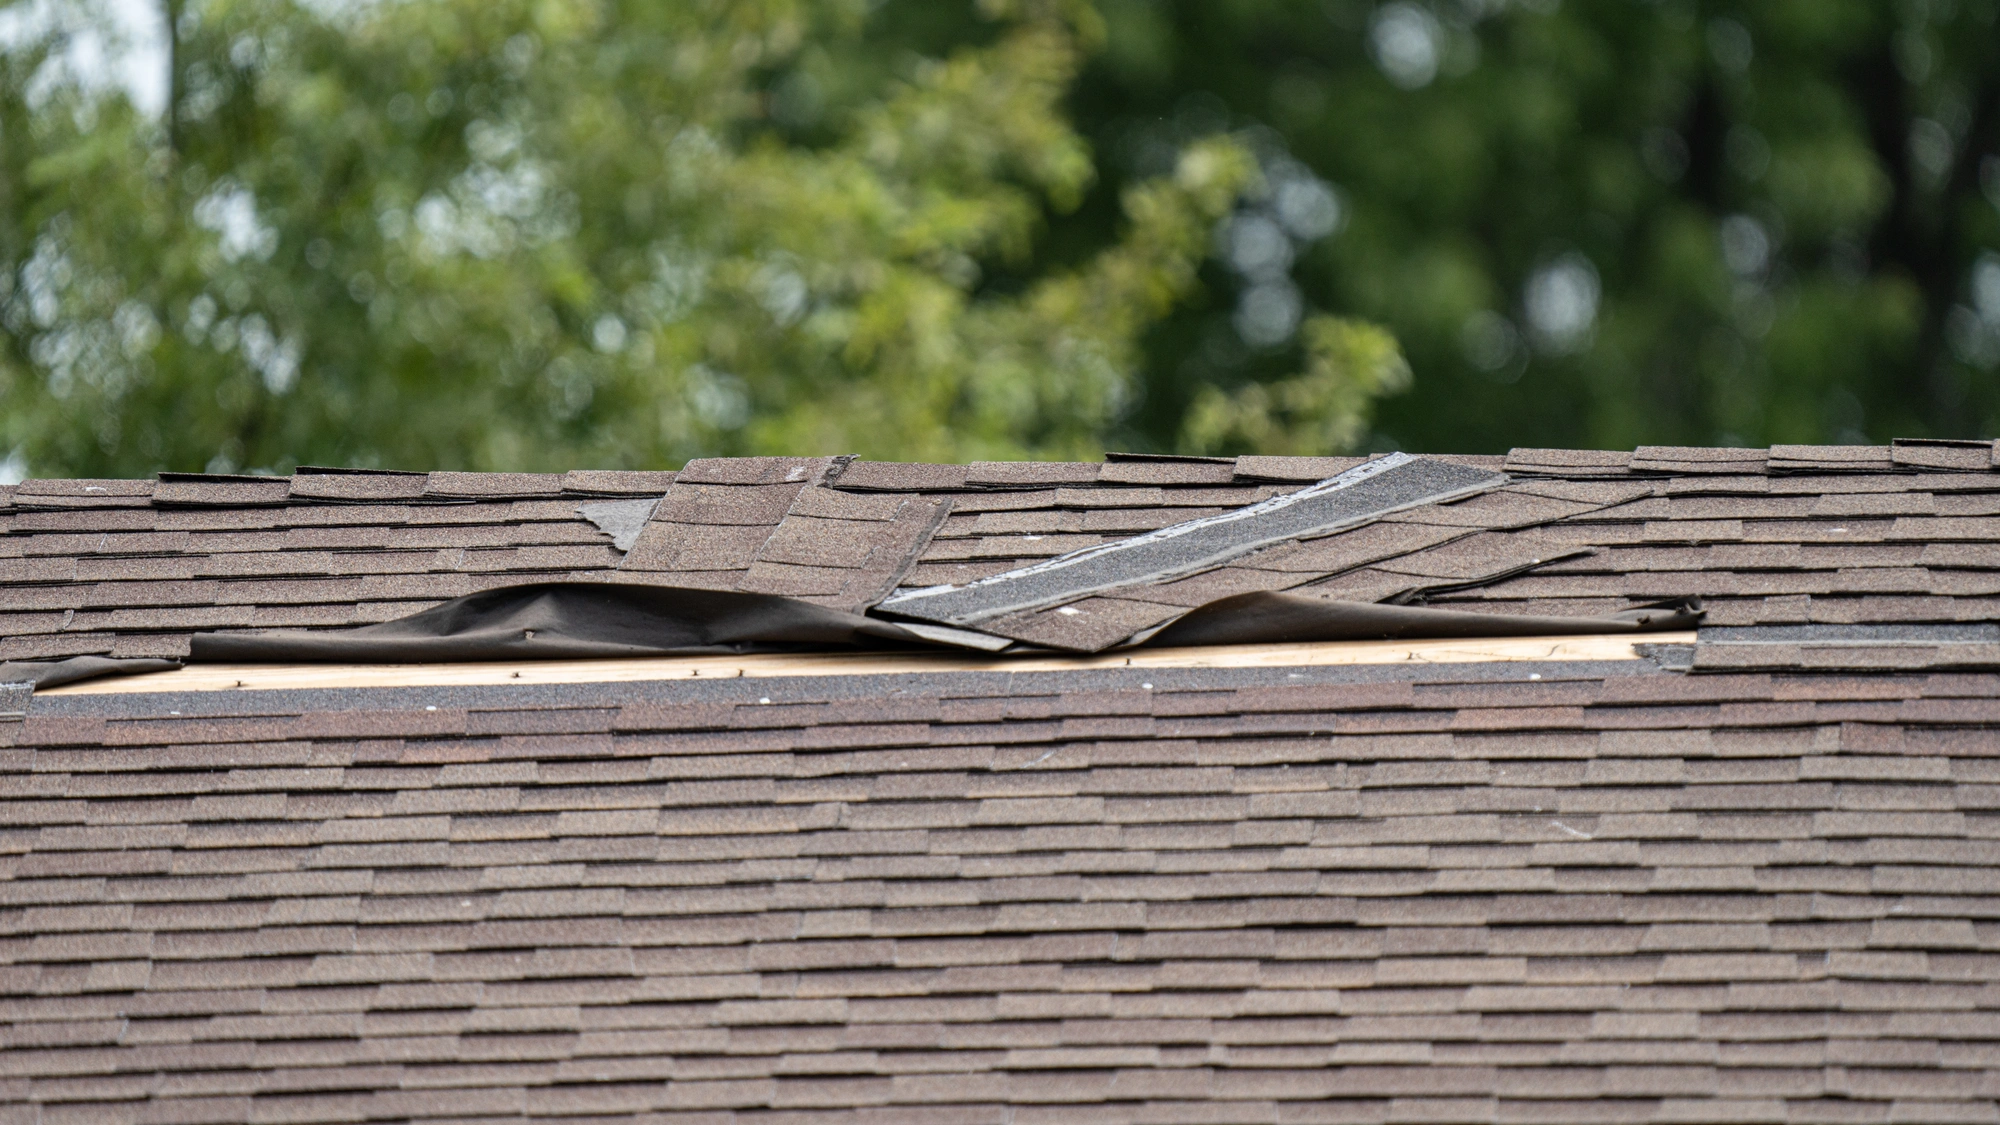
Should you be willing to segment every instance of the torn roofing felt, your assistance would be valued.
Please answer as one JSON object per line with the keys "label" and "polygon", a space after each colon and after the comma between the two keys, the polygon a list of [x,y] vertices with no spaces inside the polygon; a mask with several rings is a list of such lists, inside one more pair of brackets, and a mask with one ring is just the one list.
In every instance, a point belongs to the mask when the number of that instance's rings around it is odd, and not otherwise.
{"label": "torn roofing felt", "polygon": [[93,655],[81,655],[53,661],[18,661],[0,662],[0,685],[26,684],[38,688],[47,688],[115,675],[129,675],[173,670],[182,666],[179,660],[151,658],[118,658]]}
{"label": "torn roofing felt", "polygon": [[[193,640],[191,662],[377,663],[599,658],[899,647],[940,643],[992,650],[948,629],[903,626],[779,596],[622,584],[543,584],[482,592],[401,619],[354,629],[197,634]],[[1700,616],[1699,603],[1685,600],[1602,617],[1557,617],[1468,613],[1418,607],[1330,601],[1296,594],[1250,594],[1221,600],[1194,611],[1145,640],[1154,647],[1391,639],[1431,639],[1638,632],[1693,628]]]}
{"label": "torn roofing felt", "polygon": [[1221,565],[1263,547],[1290,540],[1324,535],[1414,507],[1466,497],[1507,484],[1508,477],[1476,468],[1397,453],[1357,466],[1311,487],[1220,514],[1179,523],[1140,536],[1078,550],[1053,559],[956,586],[941,586],[903,592],[881,602],[879,609],[896,616],[962,627],[1128,587],[1163,583]]}
{"label": "torn roofing felt", "polygon": [[1588,635],[1693,630],[1704,616],[1698,599],[1678,599],[1601,616],[1575,617],[1478,613],[1400,605],[1339,601],[1283,592],[1255,592],[1217,600],[1194,610],[1145,637],[1145,644],[1161,647],[1394,639],[1399,640]]}
{"label": "torn roofing felt", "polygon": [[193,636],[191,662],[403,662],[605,658],[871,647],[893,642],[924,643],[918,636],[887,622],[780,596],[619,583],[553,583],[495,589],[455,599],[407,617],[347,630],[288,630],[257,633],[204,633]]}

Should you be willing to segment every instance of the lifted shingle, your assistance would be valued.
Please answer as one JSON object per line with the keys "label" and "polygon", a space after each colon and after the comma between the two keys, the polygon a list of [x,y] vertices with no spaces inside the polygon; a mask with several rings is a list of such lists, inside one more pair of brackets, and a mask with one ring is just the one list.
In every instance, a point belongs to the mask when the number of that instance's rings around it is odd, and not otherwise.
{"label": "lifted shingle", "polygon": [[1769,459],[1769,449],[1688,447],[1682,446],[1642,446],[1634,451],[1630,465],[1632,472],[1685,473],[1695,474],[1718,473],[1731,474],[1764,472]]}
{"label": "lifted shingle", "polygon": [[469,498],[530,496],[559,494],[563,489],[562,474],[530,473],[484,473],[435,471],[428,474],[425,495],[447,498]]}
{"label": "lifted shingle", "polygon": [[289,499],[290,478],[283,477],[169,473],[160,473],[152,498],[154,505],[165,507],[252,507],[282,505]]}
{"label": "lifted shingle", "polygon": [[563,475],[563,491],[571,493],[629,496],[658,496],[664,493],[676,478],[676,473],[668,471],[571,470]]}
{"label": "lifted shingle", "polygon": [[1991,470],[1995,464],[1994,443],[1986,440],[1968,441],[1945,439],[1895,439],[1892,450],[1895,465],[1913,468],[1951,472],[1981,472]]}
{"label": "lifted shingle", "polygon": [[885,602],[883,609],[902,616],[963,627],[1060,604],[1123,587],[1165,582],[1217,566],[1255,550],[1290,539],[1323,535],[1418,505],[1489,490],[1505,483],[1504,476],[1398,454],[1364,465],[1316,486],[1227,513],[1175,525],[1145,535],[1084,550],[958,588],[901,593]]}
{"label": "lifted shingle", "polygon": [[1629,474],[1633,454],[1627,452],[1528,448],[1517,448],[1510,451],[1504,463],[1504,471],[1513,474],[1568,477],[1625,476]]}

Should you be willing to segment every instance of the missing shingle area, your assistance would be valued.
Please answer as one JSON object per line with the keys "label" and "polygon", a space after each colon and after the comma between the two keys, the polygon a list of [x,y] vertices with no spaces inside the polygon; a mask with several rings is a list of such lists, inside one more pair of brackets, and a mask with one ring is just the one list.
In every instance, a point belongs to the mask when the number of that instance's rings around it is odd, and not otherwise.
{"label": "missing shingle area", "polygon": [[630,500],[608,501],[580,505],[576,511],[612,538],[613,545],[621,552],[629,552],[637,540],[655,506],[659,503],[659,497]]}

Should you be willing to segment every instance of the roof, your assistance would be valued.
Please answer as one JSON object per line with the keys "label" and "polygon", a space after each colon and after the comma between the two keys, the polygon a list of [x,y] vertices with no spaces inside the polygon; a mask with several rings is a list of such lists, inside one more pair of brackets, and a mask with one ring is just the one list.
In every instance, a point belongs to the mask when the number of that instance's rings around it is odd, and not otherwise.
{"label": "roof", "polygon": [[[692,462],[679,473],[422,474],[303,471],[288,479],[162,474],[160,481],[27,481],[0,496],[0,582],[7,593],[0,661],[82,655],[185,657],[192,632],[219,629],[352,626],[392,619],[480,590],[540,581],[625,581],[776,594],[849,610],[870,607],[897,589],[969,581],[1297,490],[1362,463],[1362,458],[1247,458],[908,466],[833,458],[740,458]],[[1097,597],[981,626],[1022,641],[1088,651],[1230,593],[1290,589],[1357,601],[1414,600],[1469,609],[1582,616],[1676,594],[1704,597],[1712,625],[1955,623],[2000,618],[1992,543],[2000,542],[2000,482],[1991,442],[1909,442],[1890,447],[1776,447],[1770,451],[1643,448],[1633,454],[1518,449],[1507,457],[1438,458],[1508,475],[1512,482],[1467,500],[1406,509],[1344,532],[1257,552],[1188,578]]]}
{"label": "roof", "polygon": [[[1081,652],[1224,594],[1273,589],[1579,617],[1688,594],[1709,607],[1700,639],[1622,659],[1219,667],[980,668],[886,674],[0,696],[0,952],[0,1101],[54,1120],[227,1121],[639,1117],[657,1121],[911,1121],[1986,1120],[2000,1091],[2000,861],[1999,480],[1990,443],[1904,443],[1876,449],[1540,451],[1444,460],[1508,479],[1465,500],[1419,505],[1182,577],[1003,623],[1019,639]],[[645,582],[776,593],[850,609],[1255,503],[1356,467],[1357,459],[1249,458],[1062,465],[907,466],[775,457],[695,462],[679,474],[299,474],[291,478],[22,483],[0,521],[1,657],[182,655],[196,630],[381,622],[477,589],[556,580]]]}

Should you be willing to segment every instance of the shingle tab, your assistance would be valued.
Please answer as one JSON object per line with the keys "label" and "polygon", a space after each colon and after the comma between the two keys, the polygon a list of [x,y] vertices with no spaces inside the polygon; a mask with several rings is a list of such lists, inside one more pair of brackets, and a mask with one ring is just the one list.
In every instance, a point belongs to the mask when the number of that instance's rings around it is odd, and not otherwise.
{"label": "shingle tab", "polygon": [[658,496],[664,493],[677,477],[672,471],[571,470],[563,475],[563,491],[573,493],[619,496]]}
{"label": "shingle tab", "polygon": [[1085,484],[1097,482],[1102,467],[1095,463],[1020,462],[975,462],[966,467],[966,482],[973,486],[1008,488],[1034,488],[1068,484]]}
{"label": "shingle tab", "polygon": [[688,462],[677,475],[677,481],[689,484],[733,485],[740,486],[763,485],[797,485],[815,480],[829,468],[830,458],[767,457],[698,459]]}
{"label": "shingle tab", "polygon": [[153,504],[160,506],[213,507],[260,506],[281,505],[288,501],[290,478],[196,474],[161,473],[152,495]]}
{"label": "shingle tab", "polygon": [[846,464],[830,482],[830,487],[846,490],[867,491],[915,491],[956,490],[967,486],[969,470],[967,466],[857,461]]}
{"label": "shingle tab", "polygon": [[1503,469],[1509,473],[1571,477],[1628,476],[1633,455],[1628,452],[1525,448],[1517,448],[1509,451]]}
{"label": "shingle tab", "polygon": [[1365,457],[1317,457],[1249,455],[1235,459],[1235,476],[1241,480],[1292,482],[1314,482],[1338,475],[1365,462]]}
{"label": "shingle tab", "polygon": [[18,483],[12,494],[12,507],[22,510],[142,506],[149,503],[156,483],[152,481],[136,481],[97,479],[57,480],[29,478]]}
{"label": "shingle tab", "polygon": [[1895,467],[1890,446],[1841,446],[1775,445],[1770,448],[1767,470],[1774,473],[1877,472],[1891,471]]}
{"label": "shingle tab", "polygon": [[1176,460],[1108,460],[1099,470],[1096,479],[1103,483],[1118,484],[1182,486],[1195,485],[1219,485],[1231,483],[1235,478],[1234,459],[1224,459]]}
{"label": "shingle tab", "polygon": [[762,523],[714,525],[701,523],[655,520],[648,523],[624,558],[622,569],[640,571],[688,571],[745,569],[753,562],[775,525]]}
{"label": "shingle tab", "polygon": [[563,476],[559,474],[519,473],[484,473],[435,471],[428,474],[425,495],[447,498],[500,497],[555,495],[563,491]]}
{"label": "shingle tab", "polygon": [[1678,446],[1642,446],[1634,451],[1630,465],[1632,471],[1697,474],[1722,473],[1763,473],[1770,458],[1769,449],[1688,447]]}
{"label": "shingle tab", "polygon": [[698,525],[733,526],[776,526],[790,509],[804,486],[795,484],[768,484],[733,486],[677,481],[654,510],[655,522],[677,522]]}
{"label": "shingle tab", "polygon": [[1995,465],[1994,443],[1990,441],[1962,441],[1943,439],[1895,439],[1891,455],[1896,466],[1928,470],[1955,472],[1989,472]]}
{"label": "shingle tab", "polygon": [[414,499],[424,496],[429,474],[385,471],[322,469],[302,466],[291,479],[289,494],[292,499],[370,503]]}

